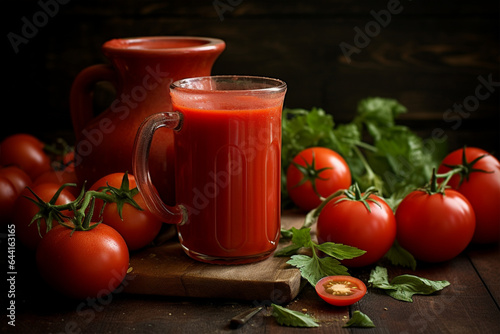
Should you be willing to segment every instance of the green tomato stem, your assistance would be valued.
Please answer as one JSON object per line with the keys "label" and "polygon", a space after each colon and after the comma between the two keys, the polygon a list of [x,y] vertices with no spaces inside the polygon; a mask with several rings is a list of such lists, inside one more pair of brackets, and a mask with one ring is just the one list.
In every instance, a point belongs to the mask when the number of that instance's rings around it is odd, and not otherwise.
{"label": "green tomato stem", "polygon": [[[426,191],[429,195],[440,193],[443,195],[448,183],[455,174],[461,174],[464,170],[464,166],[455,166],[457,167],[445,173],[437,174],[434,168],[433,171],[430,182],[429,182],[428,186],[424,187],[422,190]],[[442,182],[438,184],[438,179],[444,179]]]}

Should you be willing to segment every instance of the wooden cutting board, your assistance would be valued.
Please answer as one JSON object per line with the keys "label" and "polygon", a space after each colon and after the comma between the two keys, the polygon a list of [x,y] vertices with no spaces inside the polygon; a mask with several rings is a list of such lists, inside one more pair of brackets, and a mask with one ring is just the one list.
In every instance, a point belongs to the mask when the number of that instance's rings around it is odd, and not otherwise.
{"label": "wooden cutting board", "polygon": [[[278,303],[285,303],[294,299],[300,290],[301,276],[299,270],[287,264],[288,257],[271,257],[256,263],[241,265],[215,265],[198,262],[185,255],[180,245],[176,240],[161,245],[148,248],[131,256],[129,272],[124,280],[125,292],[136,294],[212,298],[224,298],[236,300],[267,301]],[[287,212],[282,215],[282,228],[299,227],[303,224],[304,215],[296,212]],[[285,245],[281,242],[278,249]]]}

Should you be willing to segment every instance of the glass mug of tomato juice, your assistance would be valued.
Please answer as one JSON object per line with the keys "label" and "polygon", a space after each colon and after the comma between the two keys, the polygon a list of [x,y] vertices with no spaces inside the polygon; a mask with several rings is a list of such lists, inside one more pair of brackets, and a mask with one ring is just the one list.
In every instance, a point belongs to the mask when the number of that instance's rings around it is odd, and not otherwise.
{"label": "glass mug of tomato juice", "polygon": [[[173,111],[150,115],[139,128],[134,148],[133,169],[137,184],[149,209],[167,222],[177,224],[179,240],[186,254],[199,261],[218,264],[239,264],[259,261],[271,255],[277,247],[280,231],[281,114],[287,85],[279,79],[249,76],[208,76],[180,80],[171,84],[170,89]],[[174,129],[175,167],[175,190],[176,204],[168,205],[163,202],[150,180],[148,166],[148,153],[154,132],[163,127]]]}

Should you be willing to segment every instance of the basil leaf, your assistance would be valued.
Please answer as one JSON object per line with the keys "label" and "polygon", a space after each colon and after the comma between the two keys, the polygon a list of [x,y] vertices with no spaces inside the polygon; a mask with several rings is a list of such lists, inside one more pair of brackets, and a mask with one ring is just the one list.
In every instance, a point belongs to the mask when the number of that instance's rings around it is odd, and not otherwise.
{"label": "basil leaf", "polygon": [[271,304],[272,308],[272,315],[280,325],[284,326],[303,327],[319,327],[319,324],[315,320],[315,319],[308,315],[297,311],[290,310],[275,304]]}
{"label": "basil leaf", "polygon": [[300,269],[301,275],[304,278],[313,286],[322,278],[327,276],[340,275],[345,275],[350,276],[345,266],[341,265],[339,261],[331,257],[320,258],[316,257],[310,257],[306,255],[293,255],[287,263],[296,267]]}
{"label": "basil leaf", "polygon": [[339,260],[350,259],[360,256],[366,253],[366,251],[358,249],[358,248],[346,245],[330,242],[326,242],[316,246],[316,248],[326,254]]}
{"label": "basil leaf", "polygon": [[[284,256],[289,256],[295,254],[300,248],[305,247],[313,247],[310,233],[310,228],[305,228],[297,229],[293,227],[287,231],[291,233],[291,238],[292,244],[279,250],[273,255],[277,257]],[[283,234],[283,230],[281,233]]]}
{"label": "basil leaf", "polygon": [[275,257],[283,257],[290,256],[296,254],[298,250],[302,248],[300,245],[292,244],[288,246],[287,246],[276,251],[274,254]]}
{"label": "basil leaf", "polygon": [[307,228],[297,229],[293,227],[291,228],[293,234],[292,239],[292,243],[301,247],[310,247],[312,243],[311,239],[310,228]]}
{"label": "basil leaf", "polygon": [[397,289],[393,290],[386,290],[386,292],[392,297],[396,299],[411,302],[413,303],[412,296],[416,294],[424,295],[428,295],[441,290],[451,284],[447,281],[434,281],[412,275],[403,275],[395,277],[391,282],[391,285]]}
{"label": "basil leaf", "polygon": [[386,268],[377,266],[370,274],[369,282],[373,287],[383,289],[390,296],[395,299],[408,302],[413,302],[412,296],[416,294],[424,295],[428,295],[441,290],[450,285],[449,281],[435,281],[408,274],[397,276],[389,284]]}
{"label": "basil leaf", "polygon": [[412,254],[407,251],[399,245],[399,244],[396,240],[393,245],[389,250],[385,256],[393,265],[406,267],[415,270],[417,264],[415,259]]}
{"label": "basil leaf", "polygon": [[368,283],[369,283],[374,287],[382,289],[390,289],[392,288],[388,280],[388,276],[387,269],[383,267],[377,266],[371,271],[370,276]]}
{"label": "basil leaf", "polygon": [[376,327],[370,318],[365,314],[359,311],[354,311],[352,316],[350,320],[343,326],[341,327],[354,327],[367,328],[371,328]]}
{"label": "basil leaf", "polygon": [[[338,275],[346,275],[350,276],[346,267],[342,265],[339,260],[346,259],[351,259],[365,253],[365,251],[350,246],[328,242],[319,245],[312,241],[310,232],[311,228],[305,228],[297,229],[293,227],[289,230],[292,234],[292,244],[275,252],[274,256],[291,256],[287,263],[300,269],[302,277],[306,279],[311,285],[315,286],[320,279],[327,276]],[[301,255],[294,255],[302,247],[312,248],[313,256]],[[329,256],[322,258],[318,257],[316,251],[321,251]]]}

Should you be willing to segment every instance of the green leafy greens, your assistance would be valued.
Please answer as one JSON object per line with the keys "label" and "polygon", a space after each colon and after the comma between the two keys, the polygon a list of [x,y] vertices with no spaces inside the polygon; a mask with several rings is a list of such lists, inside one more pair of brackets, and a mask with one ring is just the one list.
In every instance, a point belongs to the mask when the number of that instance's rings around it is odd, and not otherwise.
{"label": "green leafy greens", "polygon": [[450,285],[449,281],[434,281],[412,275],[401,275],[394,278],[389,283],[387,269],[379,266],[372,270],[372,271],[368,282],[375,288],[383,289],[390,296],[395,299],[408,302],[413,302],[412,296],[416,294],[428,295],[441,290]]}
{"label": "green leafy greens", "polygon": [[[339,260],[348,259],[363,255],[366,252],[350,246],[328,242],[318,244],[312,241],[310,232],[310,228],[302,228],[300,229],[292,228],[289,230],[292,234],[292,243],[288,246],[283,248],[275,253],[275,256],[292,256],[287,263],[300,269],[301,274],[313,287],[322,278],[326,276],[337,275],[349,275],[346,267],[342,265]],[[300,254],[296,254],[301,248],[310,248],[312,252],[312,256]],[[320,251],[328,255],[325,257],[319,257],[316,251]]]}
{"label": "green leafy greens", "polygon": [[351,319],[343,326],[341,327],[352,327],[367,328],[371,328],[376,327],[370,318],[365,314],[358,310],[353,312]]}
{"label": "green leafy greens", "polygon": [[283,326],[304,327],[319,327],[319,324],[310,316],[297,311],[294,311],[278,305],[272,303],[272,316],[276,319],[279,324]]}
{"label": "green leafy greens", "polygon": [[413,270],[416,270],[417,263],[413,255],[406,250],[400,246],[396,239],[393,245],[385,255],[385,259],[386,258],[394,265],[405,267],[407,267]]}
{"label": "green leafy greens", "polygon": [[309,147],[318,146],[327,147],[341,154],[349,165],[354,181],[358,183],[362,191],[370,187],[375,187],[393,209],[408,192],[425,184],[430,178],[433,168],[442,157],[442,147],[435,142],[429,144],[405,126],[396,124],[396,118],[400,115],[407,112],[406,108],[394,99],[375,97],[363,99],[358,103],[356,116],[349,124],[335,124],[332,115],[326,113],[323,109],[315,108],[310,110],[300,109],[283,109],[282,136],[283,140],[282,153],[282,184],[283,204],[286,208],[290,203],[286,189],[286,170],[295,156],[302,150]]}

